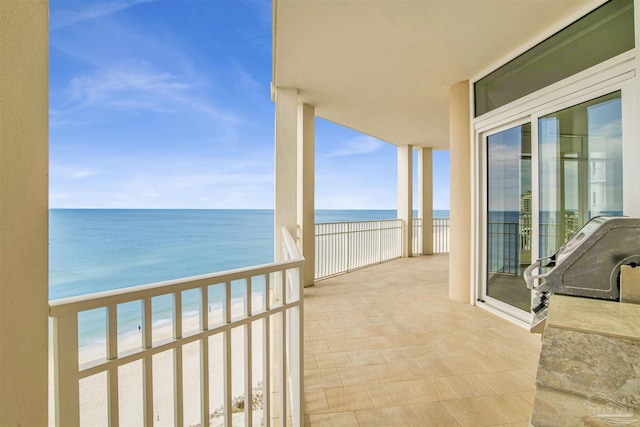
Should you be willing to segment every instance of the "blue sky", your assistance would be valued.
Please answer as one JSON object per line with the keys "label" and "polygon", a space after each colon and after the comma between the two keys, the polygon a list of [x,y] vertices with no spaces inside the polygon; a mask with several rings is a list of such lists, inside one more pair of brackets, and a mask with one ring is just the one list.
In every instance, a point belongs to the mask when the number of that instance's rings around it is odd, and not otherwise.
{"label": "blue sky", "polygon": [[[271,64],[271,0],[50,0],[50,207],[55,208],[273,208],[273,165],[274,105],[270,98]],[[321,209],[396,209],[396,147],[318,118],[316,122],[316,208]],[[449,185],[448,152],[436,151],[434,155],[434,209],[448,209]]]}

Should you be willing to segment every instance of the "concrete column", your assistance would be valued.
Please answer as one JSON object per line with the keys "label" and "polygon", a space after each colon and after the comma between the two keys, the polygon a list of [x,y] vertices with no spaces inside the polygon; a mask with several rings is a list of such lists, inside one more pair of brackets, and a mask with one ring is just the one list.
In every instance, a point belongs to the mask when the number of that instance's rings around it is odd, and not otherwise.
{"label": "concrete column", "polygon": [[312,105],[302,104],[298,106],[298,223],[300,227],[299,243],[306,261],[304,271],[304,286],[310,286],[314,284],[315,274],[315,210],[314,206],[315,192],[314,179],[315,175],[314,164],[315,129],[314,131],[315,109]]}
{"label": "concrete column", "polygon": [[423,222],[421,239],[422,243],[421,253],[424,255],[429,255],[433,254],[433,184],[432,161],[432,148],[419,148],[418,153],[418,216]]}
{"label": "concrete column", "polygon": [[48,1],[8,1],[0,1],[0,426],[48,426],[48,129]]}
{"label": "concrete column", "polygon": [[408,257],[412,256],[413,230],[413,211],[412,202],[413,192],[412,190],[413,178],[412,174],[413,164],[412,160],[413,148],[410,144],[403,146],[399,146],[397,150],[398,168],[398,192],[397,190],[398,203],[397,212],[398,218],[404,220],[403,234],[402,257]]}
{"label": "concrete column", "polygon": [[471,302],[471,213],[472,191],[470,170],[471,166],[470,107],[470,86],[468,81],[463,81],[452,86],[449,91],[450,160],[450,244],[449,267],[449,298],[454,301],[467,303]]}
{"label": "concrete column", "polygon": [[275,246],[274,251],[275,261],[283,260],[281,229],[284,225],[295,239],[297,235],[298,183],[298,173],[297,169],[298,161],[297,155],[298,133],[297,124],[298,118],[297,89],[289,89],[277,88],[275,94],[276,109],[275,114],[275,191],[274,214],[274,238]]}

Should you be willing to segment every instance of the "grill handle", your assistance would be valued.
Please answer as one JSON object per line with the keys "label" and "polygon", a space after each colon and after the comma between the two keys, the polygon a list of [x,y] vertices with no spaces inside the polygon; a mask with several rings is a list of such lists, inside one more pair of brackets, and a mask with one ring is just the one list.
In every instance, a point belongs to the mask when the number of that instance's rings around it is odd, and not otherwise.
{"label": "grill handle", "polygon": [[[545,280],[549,273],[539,275],[533,273],[534,270],[538,270],[541,266],[543,261],[546,261],[544,266],[550,266],[549,260],[553,261],[552,257],[547,257],[539,259],[525,269],[524,274],[524,279],[526,283],[528,289],[537,289]],[[538,285],[535,284],[535,280],[538,280]]]}

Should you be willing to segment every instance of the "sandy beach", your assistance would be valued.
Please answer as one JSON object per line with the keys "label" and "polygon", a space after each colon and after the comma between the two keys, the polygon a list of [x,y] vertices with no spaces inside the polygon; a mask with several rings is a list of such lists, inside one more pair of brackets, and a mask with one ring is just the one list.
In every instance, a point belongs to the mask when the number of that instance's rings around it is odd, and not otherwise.
{"label": "sandy beach", "polygon": [[[174,426],[174,351],[170,350],[153,356],[153,376],[154,426]],[[120,425],[126,427],[143,426],[143,377],[142,362],[138,361],[119,368],[119,399]],[[200,340],[182,347],[183,363],[184,426],[196,425],[200,424],[200,379],[201,375],[200,356]],[[80,381],[80,414],[82,426],[107,426],[107,377],[105,372]],[[217,334],[209,338],[209,356],[210,414],[219,409],[223,403],[223,334]],[[244,327],[238,327],[232,331],[232,397],[242,396],[244,392],[244,356],[245,336]],[[252,328],[252,355],[253,359],[252,382],[254,388],[263,381],[263,321],[256,321]],[[106,352],[104,344],[97,343],[79,348],[79,359],[81,363],[104,358]],[[135,330],[119,336],[118,347],[120,352],[141,346],[141,331]],[[153,330],[153,343],[172,337],[172,324],[168,321],[154,323]],[[53,357],[50,353],[49,395],[50,405],[50,425],[54,426]],[[199,316],[196,314],[183,315],[183,335],[198,329]],[[221,309],[213,309],[209,318],[222,318]],[[243,306],[241,302],[233,304],[233,313],[242,312]],[[234,413],[234,425],[243,421],[244,415]],[[212,420],[212,425],[222,424],[222,416],[216,420]]]}

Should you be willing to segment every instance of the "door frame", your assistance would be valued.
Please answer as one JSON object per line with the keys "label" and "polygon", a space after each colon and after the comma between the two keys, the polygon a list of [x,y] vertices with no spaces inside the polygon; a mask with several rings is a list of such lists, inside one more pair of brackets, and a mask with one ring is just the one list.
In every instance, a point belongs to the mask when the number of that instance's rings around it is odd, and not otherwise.
{"label": "door frame", "polygon": [[[487,158],[486,141],[488,136],[527,122],[531,122],[532,200],[532,260],[539,258],[539,190],[538,121],[540,117],[616,91],[621,90],[622,110],[623,168],[623,209],[625,215],[640,216],[640,185],[624,185],[640,181],[640,143],[636,143],[638,134],[638,92],[636,80],[636,69],[635,50],[631,50],[559,82],[510,103],[482,116],[472,119],[472,213],[472,291],[475,304],[524,326],[530,324],[532,315],[486,295],[487,265]],[[471,91],[471,101],[473,104],[473,91]]]}

